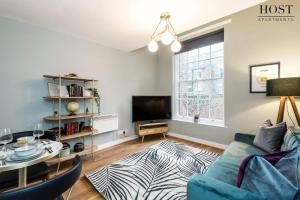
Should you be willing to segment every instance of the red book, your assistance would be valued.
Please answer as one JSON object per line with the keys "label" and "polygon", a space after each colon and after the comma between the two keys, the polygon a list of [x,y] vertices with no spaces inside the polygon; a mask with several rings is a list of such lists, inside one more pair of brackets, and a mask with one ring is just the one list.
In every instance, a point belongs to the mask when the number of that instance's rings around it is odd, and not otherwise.
{"label": "red book", "polygon": [[79,122],[76,122],[76,133],[79,133]]}
{"label": "red book", "polygon": [[67,135],[70,135],[70,123],[67,123]]}
{"label": "red book", "polygon": [[69,131],[68,123],[66,123],[66,135],[68,135],[68,129]]}
{"label": "red book", "polygon": [[77,90],[76,95],[78,97],[80,97],[80,86],[77,86],[76,90],[77,88],[76,92]]}
{"label": "red book", "polygon": [[67,135],[69,135],[70,129],[69,123],[67,123]]}
{"label": "red book", "polygon": [[74,124],[72,123],[70,123],[71,127],[70,135],[73,135],[74,131]]}

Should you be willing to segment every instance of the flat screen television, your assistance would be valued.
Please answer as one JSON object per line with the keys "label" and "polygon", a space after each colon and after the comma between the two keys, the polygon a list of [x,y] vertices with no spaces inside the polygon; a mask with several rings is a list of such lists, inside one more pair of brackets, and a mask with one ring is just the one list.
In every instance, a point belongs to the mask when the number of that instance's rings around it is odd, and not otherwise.
{"label": "flat screen television", "polygon": [[171,110],[171,96],[133,96],[132,99],[132,122],[143,121],[160,120],[171,119],[172,115]]}

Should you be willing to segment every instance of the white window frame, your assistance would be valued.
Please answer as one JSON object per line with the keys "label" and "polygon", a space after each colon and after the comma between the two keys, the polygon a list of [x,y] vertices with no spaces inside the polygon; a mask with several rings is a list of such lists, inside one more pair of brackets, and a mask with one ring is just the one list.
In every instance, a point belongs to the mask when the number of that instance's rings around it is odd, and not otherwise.
{"label": "white window frame", "polygon": [[[179,109],[178,102],[179,104],[178,97],[178,88],[177,83],[176,76],[178,72],[176,70],[175,57],[176,55],[174,54],[172,58],[173,70],[172,69],[173,73],[172,88],[173,89],[172,94],[173,98],[172,99],[172,114],[173,112],[172,120],[186,122],[194,123],[194,121],[193,117],[186,116],[182,116],[178,115],[178,107]],[[219,120],[206,118],[199,118],[198,123],[198,124],[205,125],[221,127],[225,127],[225,89],[224,85],[225,75],[225,67],[224,48],[225,44],[223,41],[223,63],[224,67],[223,76],[223,102],[223,120]]]}

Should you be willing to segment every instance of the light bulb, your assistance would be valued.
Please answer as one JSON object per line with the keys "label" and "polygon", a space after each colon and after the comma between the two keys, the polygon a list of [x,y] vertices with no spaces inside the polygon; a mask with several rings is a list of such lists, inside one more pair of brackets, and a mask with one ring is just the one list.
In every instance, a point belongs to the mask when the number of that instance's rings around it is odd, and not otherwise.
{"label": "light bulb", "polygon": [[161,40],[163,44],[168,45],[174,40],[174,38],[172,34],[171,34],[168,30],[164,32],[161,36]]}
{"label": "light bulb", "polygon": [[149,51],[154,53],[155,52],[158,50],[158,45],[156,41],[153,40],[152,39],[148,45],[148,49]]}
{"label": "light bulb", "polygon": [[172,43],[171,48],[171,50],[176,53],[177,51],[178,53],[181,49],[181,43],[177,40],[176,40]]}

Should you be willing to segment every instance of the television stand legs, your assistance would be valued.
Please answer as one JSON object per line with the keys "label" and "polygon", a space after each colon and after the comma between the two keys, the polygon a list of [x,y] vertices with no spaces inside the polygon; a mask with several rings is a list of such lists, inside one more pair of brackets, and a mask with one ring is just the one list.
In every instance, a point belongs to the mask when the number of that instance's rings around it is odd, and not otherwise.
{"label": "television stand legs", "polygon": [[135,126],[135,131],[137,135],[140,137],[143,144],[145,136],[157,134],[163,134],[163,138],[165,139],[166,138],[166,134],[168,131],[168,124],[164,122],[161,122],[157,123],[136,123]]}

